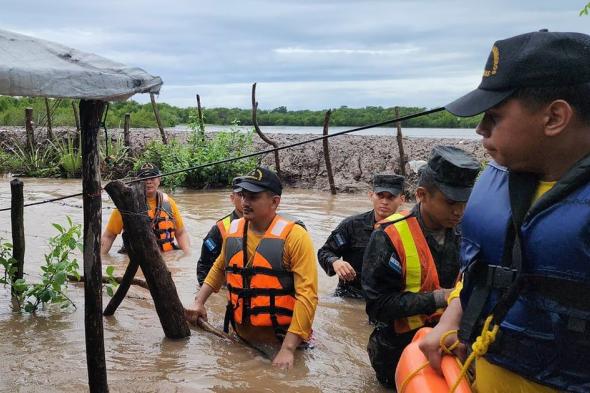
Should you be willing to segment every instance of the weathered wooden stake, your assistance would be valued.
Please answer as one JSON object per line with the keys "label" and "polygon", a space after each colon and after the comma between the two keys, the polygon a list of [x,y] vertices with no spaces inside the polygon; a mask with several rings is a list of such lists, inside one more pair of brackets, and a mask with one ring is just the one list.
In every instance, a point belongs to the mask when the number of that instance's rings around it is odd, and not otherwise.
{"label": "weathered wooden stake", "polygon": [[44,98],[46,111],[47,121],[47,137],[48,139],[53,141],[54,137],[52,129],[52,120],[51,118],[52,116],[49,104],[49,101],[46,97]]}
{"label": "weathered wooden stake", "polygon": [[131,148],[130,127],[130,113],[126,113],[124,116],[124,130],[123,128],[124,136],[124,143],[126,147],[130,149]]}
{"label": "weathered wooden stake", "polygon": [[122,280],[115,293],[109,302],[103,313],[104,316],[109,316],[113,315],[118,307],[124,299],[131,285],[139,266],[135,261],[130,260],[125,272]]}
{"label": "weathered wooden stake", "polygon": [[[328,178],[330,189],[332,195],[336,195],[336,191],[332,169],[331,165],[331,161],[329,151],[329,147],[328,138],[323,138],[323,148]],[[328,133],[329,123],[331,115],[331,110],[328,110],[325,114],[324,122],[323,127],[323,135],[327,137]]]}
{"label": "weathered wooden stake", "polygon": [[[275,148],[278,148],[278,144],[267,137],[261,130],[257,122],[257,111],[258,103],[256,100],[256,82],[252,86],[252,119],[254,127],[256,132],[262,140],[271,145]],[[274,150],[275,162],[275,166],[276,172],[279,177],[281,176],[280,163],[279,154],[278,150]]]}
{"label": "weathered wooden stake", "polygon": [[190,336],[190,329],[184,315],[184,308],[178,296],[175,285],[162,257],[151,226],[151,220],[146,213],[148,209],[145,194],[145,185],[141,183],[136,183],[126,186],[122,181],[113,181],[106,185],[105,189],[120,212],[126,212],[122,215],[125,232],[128,236],[126,244],[130,262],[140,266],[143,272],[155,305],[156,310],[166,337],[176,339]]}
{"label": "weathered wooden stake", "polygon": [[204,121],[202,111],[200,97],[198,93],[196,96],[197,102],[198,120],[201,140],[204,142],[205,138],[205,134]]}
{"label": "weathered wooden stake", "polygon": [[83,224],[84,243],[83,260],[84,264],[86,356],[89,381],[89,389],[91,393],[99,393],[108,392],[107,374],[105,358],[103,323],[102,312],[102,267],[100,253],[101,219],[101,195],[100,166],[98,144],[98,133],[102,116],[106,105],[105,101],[93,100],[81,100],[79,105],[81,122],[82,156]]}
{"label": "weathered wooden stake", "polygon": [[15,179],[10,182],[11,190],[11,225],[12,237],[13,253],[12,255],[15,261],[13,265],[16,269],[13,281],[23,278],[25,247],[24,222],[24,208],[23,183],[20,179]]}
{"label": "weathered wooden stake", "polygon": [[150,93],[150,97],[157,124],[160,131],[161,136],[163,144],[168,144],[168,140],[161,122],[159,111],[156,104],[155,97],[154,93]]}
{"label": "weathered wooden stake", "polygon": [[[401,174],[402,176],[406,176],[406,170],[405,166],[406,162],[406,159],[404,151],[402,131],[401,128],[401,124],[400,122],[396,122],[397,132],[397,141],[399,153],[400,167]],[[400,118],[399,111],[399,107],[395,107],[395,114],[396,118]]]}
{"label": "weathered wooden stake", "polygon": [[77,131],[80,132],[80,120],[77,107],[75,102],[73,99],[71,103],[72,106],[76,128]]}
{"label": "weathered wooden stake", "polygon": [[25,120],[26,132],[27,148],[31,153],[35,145],[35,140],[33,124],[33,108],[26,108],[25,111]]}

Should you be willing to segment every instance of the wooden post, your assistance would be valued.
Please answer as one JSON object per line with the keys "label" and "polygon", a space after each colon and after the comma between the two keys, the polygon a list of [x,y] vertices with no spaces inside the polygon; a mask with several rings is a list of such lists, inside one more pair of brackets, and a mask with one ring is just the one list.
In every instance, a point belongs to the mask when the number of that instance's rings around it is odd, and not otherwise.
{"label": "wooden post", "polygon": [[83,218],[84,222],[83,232],[84,244],[83,256],[84,268],[86,357],[89,381],[89,389],[91,393],[99,393],[108,392],[107,374],[105,358],[103,323],[102,312],[102,267],[100,253],[101,219],[101,200],[100,163],[98,145],[98,132],[106,103],[98,100],[81,100],[79,105],[81,121],[82,159]]}
{"label": "wooden post", "polygon": [[109,302],[103,313],[104,316],[109,316],[113,315],[118,307],[124,299],[131,285],[139,266],[135,261],[130,260],[122,279],[115,293]]}
{"label": "wooden post", "polygon": [[126,147],[131,148],[130,129],[130,113],[126,113],[124,116],[124,143]]}
{"label": "wooden post", "polygon": [[[252,118],[255,131],[259,136],[262,140],[271,145],[275,148],[278,148],[278,144],[267,137],[261,130],[257,122],[257,111],[258,103],[256,100],[256,82],[252,86]],[[274,151],[275,161],[275,168],[278,176],[281,177],[280,162],[278,149]]]}
{"label": "wooden post", "polygon": [[13,280],[23,279],[25,247],[24,222],[24,208],[23,183],[20,179],[15,179],[10,182],[11,192],[11,225],[12,237],[13,253],[12,255],[15,261],[13,265],[16,269]]}
{"label": "wooden post", "polygon": [[[397,133],[397,141],[399,153],[399,160],[401,175],[405,177],[406,175],[406,167],[405,169],[406,159],[403,144],[403,139],[401,127],[401,123],[396,121]],[[399,107],[395,106],[395,114],[396,118],[400,118],[399,111]]]}
{"label": "wooden post", "polygon": [[155,305],[156,310],[166,337],[176,339],[190,336],[190,330],[184,315],[184,308],[178,296],[175,285],[163,259],[153,231],[151,221],[147,213],[148,208],[145,193],[145,183],[137,182],[127,186],[122,181],[113,181],[106,185],[105,189],[118,209],[128,214],[122,214],[123,223],[128,239],[126,244],[130,262],[140,266],[143,272]]}
{"label": "wooden post", "polygon": [[[328,178],[330,189],[332,195],[336,195],[336,190],[332,171],[331,162],[329,151],[329,147],[328,138],[323,138],[323,147],[326,166]],[[331,110],[328,110],[325,114],[324,122],[323,127],[323,135],[327,137],[328,133],[329,123],[331,115]]]}
{"label": "wooden post", "polygon": [[156,104],[155,97],[154,93],[150,93],[150,97],[157,124],[160,131],[163,144],[168,144],[168,141],[164,130],[161,121],[159,111]]}
{"label": "wooden post", "polygon": [[44,99],[46,111],[47,121],[47,139],[54,141],[54,136],[52,130],[52,120],[51,118],[52,116],[49,104],[49,100],[45,97]]}
{"label": "wooden post", "polygon": [[33,149],[35,145],[35,140],[33,124],[33,109],[31,108],[26,108],[25,111],[25,121],[26,131],[27,149],[31,152]]}
{"label": "wooden post", "polygon": [[198,120],[201,140],[204,142],[205,138],[205,133],[204,122],[201,105],[200,98],[199,94],[196,95],[197,100]]}
{"label": "wooden post", "polygon": [[72,100],[71,103],[74,115],[75,124],[76,128],[77,131],[80,132],[80,120],[77,107],[74,100]]}

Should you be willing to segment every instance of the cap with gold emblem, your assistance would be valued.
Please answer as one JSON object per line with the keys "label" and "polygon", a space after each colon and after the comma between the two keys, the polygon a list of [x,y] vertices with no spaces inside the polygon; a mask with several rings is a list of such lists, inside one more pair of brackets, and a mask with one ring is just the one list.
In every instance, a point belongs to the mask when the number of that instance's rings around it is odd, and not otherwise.
{"label": "cap with gold emblem", "polygon": [[582,33],[558,32],[549,32],[545,29],[540,31],[515,36],[495,43],[489,56],[480,85],[473,91],[445,106],[446,110],[458,116],[473,116],[483,112],[500,103],[520,88],[531,87],[557,87],[590,83],[590,36]]}
{"label": "cap with gold emblem", "polygon": [[278,195],[282,195],[282,185],[280,180],[276,173],[265,167],[257,167],[251,172],[244,176],[240,177],[238,182],[234,186],[234,190],[238,188],[255,193],[265,191],[270,191]]}

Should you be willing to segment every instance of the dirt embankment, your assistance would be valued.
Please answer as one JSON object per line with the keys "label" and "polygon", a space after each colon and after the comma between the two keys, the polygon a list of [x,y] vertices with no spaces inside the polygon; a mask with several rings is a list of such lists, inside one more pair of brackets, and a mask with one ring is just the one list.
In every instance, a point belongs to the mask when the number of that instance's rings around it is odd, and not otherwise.
{"label": "dirt embankment", "polygon": [[[341,192],[363,192],[370,189],[373,174],[385,171],[400,173],[398,148],[395,136],[367,136],[341,135],[329,139],[329,147],[336,188]],[[322,143],[322,140],[311,143],[279,151],[283,177],[289,186],[325,190],[329,189]],[[472,154],[481,162],[490,160],[480,142],[476,140],[445,138],[404,138],[404,150],[408,161],[427,160],[432,148],[437,145],[450,145],[458,147]],[[130,131],[132,142],[132,150],[139,153],[150,140],[160,140],[159,129],[133,129]],[[0,147],[5,144],[24,143],[25,135],[23,127],[6,127],[0,129]],[[269,134],[268,136],[282,146],[314,138],[319,135],[283,134]],[[408,182],[408,191],[412,192],[415,187],[416,175],[407,164]],[[167,130],[168,137],[184,141],[189,134],[182,132]],[[261,157],[262,165],[274,166],[274,155],[270,153]],[[256,151],[272,148],[255,135],[255,147]],[[53,131],[58,137],[75,131],[69,128],[57,127]],[[110,129],[108,135],[112,138],[122,135],[122,129]],[[36,131],[37,143],[43,143],[45,131]],[[104,134],[101,129],[101,139]]]}

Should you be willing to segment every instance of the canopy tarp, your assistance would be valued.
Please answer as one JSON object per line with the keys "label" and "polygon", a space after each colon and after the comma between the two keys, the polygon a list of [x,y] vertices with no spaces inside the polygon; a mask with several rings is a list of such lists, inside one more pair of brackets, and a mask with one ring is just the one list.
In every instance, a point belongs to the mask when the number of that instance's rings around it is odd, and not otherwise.
{"label": "canopy tarp", "polygon": [[81,51],[48,41],[0,29],[0,95],[17,96],[93,99],[106,101],[124,100],[137,93],[158,93],[163,82],[160,78],[151,75],[139,68],[127,66],[94,54]]}

